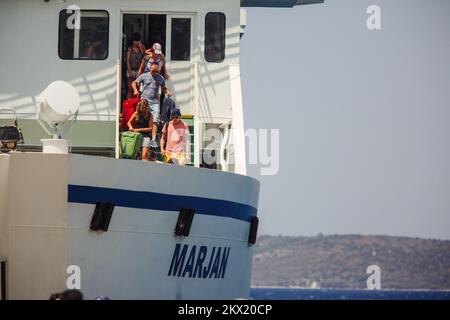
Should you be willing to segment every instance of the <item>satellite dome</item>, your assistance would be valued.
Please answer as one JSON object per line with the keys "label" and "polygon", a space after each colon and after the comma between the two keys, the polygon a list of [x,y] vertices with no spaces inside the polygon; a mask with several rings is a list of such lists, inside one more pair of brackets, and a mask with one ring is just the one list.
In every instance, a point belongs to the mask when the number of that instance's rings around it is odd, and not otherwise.
{"label": "satellite dome", "polygon": [[80,97],[76,89],[70,84],[64,81],[54,81],[40,94],[40,109],[38,112],[39,119],[44,121],[51,126],[63,123],[66,121],[78,111],[80,104]]}

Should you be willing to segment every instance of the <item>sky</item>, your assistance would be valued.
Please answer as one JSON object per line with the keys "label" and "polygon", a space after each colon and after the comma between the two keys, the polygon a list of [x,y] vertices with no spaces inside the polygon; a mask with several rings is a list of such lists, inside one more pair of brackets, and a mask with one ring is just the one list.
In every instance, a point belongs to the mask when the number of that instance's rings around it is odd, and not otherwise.
{"label": "sky", "polygon": [[[319,234],[368,234],[450,239],[450,0],[326,0],[325,4],[302,6],[290,9],[247,8],[247,24],[241,44],[241,71],[245,124],[246,129],[279,129],[279,172],[275,175],[261,176],[261,165],[248,165],[248,174],[261,181],[259,211],[260,223],[259,234],[309,236]],[[381,30],[367,29],[367,7],[375,4],[381,8]]]}

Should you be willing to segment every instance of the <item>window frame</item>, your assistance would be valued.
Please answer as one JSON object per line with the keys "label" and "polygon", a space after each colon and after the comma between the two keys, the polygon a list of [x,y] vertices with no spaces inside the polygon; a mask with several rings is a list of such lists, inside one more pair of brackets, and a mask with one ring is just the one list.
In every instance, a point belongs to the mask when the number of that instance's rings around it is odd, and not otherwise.
{"label": "window frame", "polygon": [[[80,11],[82,14],[83,11],[88,12],[98,13],[103,12],[101,13],[106,13],[107,21],[107,32],[108,32],[106,40],[106,54],[104,58],[100,59],[96,59],[76,58],[67,58],[61,57],[60,52],[61,38],[62,40],[61,33],[61,16],[63,13],[67,13],[67,9],[64,9],[59,12],[58,19],[58,44],[57,48],[58,56],[61,60],[65,60],[86,61],[104,61],[108,59],[109,55],[109,49],[110,27],[110,15],[108,11],[103,9],[81,9]],[[81,14],[81,20],[83,18]]]}
{"label": "window frame", "polygon": [[[192,60],[192,53],[193,51],[192,44],[193,38],[192,40],[193,29],[192,31],[193,25],[193,21],[192,17],[188,16],[178,16],[174,15],[170,17],[171,22],[170,23],[171,28],[170,33],[170,61],[177,62],[188,62]],[[173,45],[173,35],[172,30],[173,32],[173,20],[177,20],[175,19],[185,19],[189,20],[190,25],[189,32],[189,48],[188,46],[189,52],[189,58],[186,60],[174,60],[173,55],[172,56],[174,46]]]}
{"label": "window frame", "polygon": [[[212,11],[213,12],[208,12],[205,16],[205,21],[204,42],[204,46],[203,55],[206,62],[211,63],[222,63],[226,58],[226,27],[227,19],[225,13]],[[212,14],[224,16],[223,17],[223,27],[224,33],[223,31],[224,43],[222,52],[224,57],[220,60],[208,60],[208,58],[206,54],[206,46],[207,30],[206,28],[208,16]]]}

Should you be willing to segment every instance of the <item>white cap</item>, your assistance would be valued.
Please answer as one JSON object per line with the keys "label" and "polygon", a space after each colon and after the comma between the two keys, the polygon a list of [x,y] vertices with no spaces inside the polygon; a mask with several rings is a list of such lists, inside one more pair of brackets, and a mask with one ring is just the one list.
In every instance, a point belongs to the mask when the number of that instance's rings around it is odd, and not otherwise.
{"label": "white cap", "polygon": [[161,46],[162,45],[158,43],[154,43],[152,47],[153,51],[157,54],[162,54]]}

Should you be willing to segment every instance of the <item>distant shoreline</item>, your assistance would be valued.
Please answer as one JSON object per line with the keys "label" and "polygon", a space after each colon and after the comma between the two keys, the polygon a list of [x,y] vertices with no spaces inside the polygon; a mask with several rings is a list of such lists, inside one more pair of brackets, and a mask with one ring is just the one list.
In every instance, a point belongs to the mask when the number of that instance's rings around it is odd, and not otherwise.
{"label": "distant shoreline", "polygon": [[251,289],[293,289],[319,291],[356,291],[379,292],[449,292],[450,294],[450,289],[436,289],[438,290],[430,289],[381,289],[377,290],[365,289],[360,289],[338,288],[317,288],[301,287],[297,287],[269,286],[251,286]]}
{"label": "distant shoreline", "polygon": [[251,287],[268,288],[327,289],[338,290],[367,290],[367,282],[373,271],[374,266],[379,274],[380,284],[382,291],[450,291],[450,240],[426,239],[391,236],[337,235],[320,235],[312,237],[273,236],[260,236],[254,247],[252,280]]}

